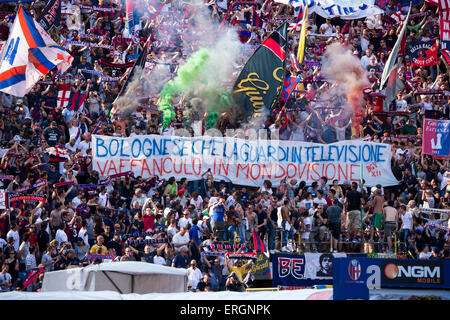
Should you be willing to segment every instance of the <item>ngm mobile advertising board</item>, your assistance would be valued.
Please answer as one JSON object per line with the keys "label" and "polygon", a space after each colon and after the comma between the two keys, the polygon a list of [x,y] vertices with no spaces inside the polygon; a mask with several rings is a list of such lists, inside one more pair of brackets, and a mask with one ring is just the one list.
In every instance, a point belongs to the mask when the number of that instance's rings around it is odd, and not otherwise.
{"label": "ngm mobile advertising board", "polygon": [[352,299],[369,299],[369,289],[392,288],[403,288],[446,289],[450,288],[450,261],[444,260],[382,259],[359,258],[336,258],[333,262],[333,296],[334,300]]}

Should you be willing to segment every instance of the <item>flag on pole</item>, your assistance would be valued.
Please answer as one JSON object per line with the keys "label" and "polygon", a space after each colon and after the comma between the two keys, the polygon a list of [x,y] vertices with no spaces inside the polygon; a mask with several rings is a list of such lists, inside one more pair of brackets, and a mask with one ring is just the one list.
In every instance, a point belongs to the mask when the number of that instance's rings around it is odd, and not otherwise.
{"label": "flag on pole", "polygon": [[[141,2],[134,0],[126,0],[126,7],[125,5],[126,15],[124,35],[127,37],[137,39],[137,32],[141,29],[140,24],[140,18]],[[152,13],[153,15],[157,14],[156,11]]]}
{"label": "flag on pole", "polygon": [[133,15],[134,11],[133,0],[126,0],[125,11],[126,9],[125,28],[124,35],[127,37],[132,37],[133,33],[134,25],[134,19]]}
{"label": "flag on pole", "polygon": [[23,289],[26,289],[34,280],[38,278],[40,274],[41,274],[46,270],[42,267],[39,267],[35,269],[32,269],[27,278],[23,283]]}
{"label": "flag on pole", "polygon": [[87,95],[85,92],[71,92],[70,94],[68,103],[66,107],[71,110],[77,112],[82,112]]}
{"label": "flag on pole", "polygon": [[392,72],[396,70],[396,67],[398,55],[405,33],[406,29],[408,23],[411,10],[411,7],[410,7],[406,18],[403,23],[403,25],[401,31],[388,59],[386,62],[382,75],[380,85],[380,90],[384,89]]}
{"label": "flag on pole", "polygon": [[389,105],[395,98],[398,91],[403,89],[404,85],[402,81],[398,78],[398,56],[400,52],[404,52],[405,48],[405,40],[406,38],[405,33],[411,10],[410,6],[407,16],[403,22],[402,28],[397,40],[385,65],[380,82],[380,88],[381,92],[384,88],[384,95],[387,97],[384,101],[383,108],[385,111],[389,110]]}
{"label": "flag on pole", "polygon": [[252,234],[254,249],[255,252],[265,252],[266,250],[266,248],[263,241],[261,239],[258,234],[257,235],[254,229],[252,229]]}
{"label": "flag on pole", "polygon": [[445,60],[447,64],[450,64],[450,52],[446,49],[441,49],[441,54],[442,56]]}
{"label": "flag on pole", "polygon": [[287,44],[287,23],[285,22],[266,39],[256,50],[246,63],[238,77],[233,87],[233,98],[236,103],[241,109],[244,119],[247,120],[260,116],[266,111],[271,110],[277,102],[280,94],[285,77],[285,71]]}
{"label": "flag on pole", "polygon": [[69,83],[65,83],[61,84],[58,84],[58,88],[57,107],[58,109],[62,109],[64,108],[68,105],[69,101],[70,92],[71,84]]}
{"label": "flag on pole", "polygon": [[280,97],[283,102],[286,103],[288,100],[291,94],[301,79],[301,77],[299,76],[294,76],[288,75],[287,74],[286,79],[284,82],[283,89]]}
{"label": "flag on pole", "polygon": [[118,111],[117,104],[118,99],[122,97],[127,94],[127,92],[129,85],[135,76],[137,72],[138,67],[142,70],[144,69],[148,52],[148,39],[147,41],[144,48],[135,62],[129,73],[128,77],[122,87],[118,95],[113,103],[113,106],[111,110],[110,116],[112,119],[117,112]]}
{"label": "flag on pole", "polygon": [[50,147],[46,149],[46,152],[50,155],[49,162],[65,162],[70,160],[70,156],[67,150],[61,148],[55,147]]}
{"label": "flag on pole", "polygon": [[289,56],[290,57],[290,61],[291,65],[297,73],[301,71],[300,66],[300,64],[299,64],[295,55],[292,51]]}
{"label": "flag on pole", "polygon": [[399,72],[398,68],[398,64],[396,64],[389,75],[389,77],[384,92],[385,98],[383,102],[383,109],[384,111],[388,111],[391,103],[396,97],[397,92],[404,89],[404,84],[402,80],[398,77]]}
{"label": "flag on pole", "polygon": [[[360,185],[361,195],[363,192],[363,187],[364,183],[363,174],[363,163],[361,160],[360,165]],[[361,227],[361,231],[364,230],[363,219],[363,209],[362,204],[360,209]],[[363,236],[362,238],[364,238]]]}
{"label": "flag on pole", "polygon": [[297,59],[300,64],[304,63],[303,62],[305,49],[306,43],[306,32],[307,28],[308,10],[308,6],[306,3],[305,10],[303,17],[302,25],[300,33],[299,45],[298,46]]}
{"label": "flag on pole", "polygon": [[73,57],[61,47],[57,45],[54,41],[42,27],[20,6],[8,39],[2,49],[0,56],[0,91],[19,97],[22,97],[29,92],[39,79],[51,70],[56,69],[60,72],[64,72],[69,68],[73,61]]}
{"label": "flag on pole", "polygon": [[301,9],[303,8],[300,8],[299,13],[295,20],[291,23],[290,23],[288,27],[288,31],[299,31],[302,25],[303,19],[305,12],[306,11]]}

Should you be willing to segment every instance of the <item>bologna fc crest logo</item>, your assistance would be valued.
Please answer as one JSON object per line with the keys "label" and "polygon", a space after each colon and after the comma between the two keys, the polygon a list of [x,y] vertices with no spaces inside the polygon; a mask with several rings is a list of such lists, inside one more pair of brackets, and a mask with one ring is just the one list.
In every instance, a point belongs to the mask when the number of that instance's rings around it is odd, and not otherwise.
{"label": "bologna fc crest logo", "polygon": [[358,260],[354,259],[350,261],[348,268],[348,270],[350,278],[354,281],[356,281],[360,278],[361,274],[361,266]]}

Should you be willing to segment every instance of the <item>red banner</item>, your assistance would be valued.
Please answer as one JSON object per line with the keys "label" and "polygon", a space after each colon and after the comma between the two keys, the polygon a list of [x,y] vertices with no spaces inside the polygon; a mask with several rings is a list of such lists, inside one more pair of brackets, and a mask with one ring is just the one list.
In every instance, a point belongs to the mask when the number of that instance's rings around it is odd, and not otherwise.
{"label": "red banner", "polygon": [[437,65],[438,64],[437,51],[437,46],[436,42],[427,41],[425,42],[415,42],[409,45],[409,53],[411,60],[411,67],[421,67]]}
{"label": "red banner", "polygon": [[439,0],[439,6],[440,10],[439,11],[440,15],[439,19],[440,23],[440,39],[441,49],[450,49],[450,0]]}

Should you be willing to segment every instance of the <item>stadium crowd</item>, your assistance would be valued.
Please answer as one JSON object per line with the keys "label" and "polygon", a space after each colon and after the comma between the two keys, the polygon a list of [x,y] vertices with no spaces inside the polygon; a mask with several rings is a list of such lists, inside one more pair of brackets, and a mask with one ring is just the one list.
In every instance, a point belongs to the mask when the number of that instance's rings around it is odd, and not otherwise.
{"label": "stadium crowd", "polygon": [[[407,56],[402,60],[399,74],[404,86],[390,105],[390,112],[378,112],[369,98],[359,134],[347,118],[331,124],[325,121],[332,108],[314,109],[314,95],[322,89],[326,80],[321,79],[318,66],[300,71],[306,92],[296,91],[286,105],[267,117],[265,127],[271,131],[278,129],[280,139],[326,143],[349,139],[364,139],[392,144],[392,169],[399,186],[369,188],[356,182],[329,181],[324,177],[311,185],[295,180],[285,180],[275,189],[268,180],[258,189],[235,185],[227,181],[216,181],[210,171],[204,172],[200,181],[176,180],[172,177],[152,177],[118,176],[104,184],[92,166],[91,135],[130,136],[146,134],[170,134],[171,128],[183,127],[183,102],[176,105],[177,116],[166,130],[162,130],[162,116],[155,105],[157,97],[152,97],[128,117],[110,117],[113,102],[119,93],[126,67],[119,67],[137,58],[136,47],[123,35],[125,10],[122,1],[106,0],[62,0],[63,10],[73,3],[118,8],[112,12],[81,9],[82,24],[78,30],[69,30],[64,22],[59,41],[88,41],[114,46],[113,50],[96,47],[66,46],[75,59],[64,80],[50,73],[22,99],[0,93],[0,136],[2,155],[0,167],[0,187],[8,192],[26,195],[44,195],[45,199],[15,201],[0,213],[0,291],[23,290],[39,291],[42,284],[42,273],[23,289],[31,270],[55,271],[105,261],[142,261],[188,269],[190,290],[236,290],[247,265],[232,263],[223,256],[202,255],[202,252],[228,251],[217,245],[230,244],[244,252],[252,249],[252,229],[264,240],[269,252],[388,252],[406,252],[409,257],[429,259],[449,259],[448,213],[450,202],[450,178],[449,161],[422,154],[421,130],[424,118],[449,119],[449,65],[438,51],[438,65],[427,67],[412,67]],[[376,92],[384,65],[395,43],[399,24],[386,24],[374,29],[364,19],[352,20],[348,32],[341,33],[346,22],[338,18],[328,19],[310,14],[305,60],[318,63],[328,44],[338,40],[358,57],[371,82],[371,91]],[[152,43],[148,57],[149,64],[168,63],[174,75],[189,53],[183,51],[188,35],[182,35],[169,45],[177,50],[167,49],[158,26],[165,21],[157,17],[140,36],[140,50],[149,36]],[[264,22],[262,26],[234,23],[242,41],[257,45],[286,17],[293,17],[292,7],[268,0],[255,2]],[[412,13],[429,12],[410,19],[406,41],[439,39],[439,21],[436,7],[426,2],[413,8]],[[58,84],[70,83],[72,91],[86,90],[88,96],[82,113],[57,108]],[[229,16],[223,1],[204,2],[213,20],[245,20],[252,6],[242,5]],[[6,41],[17,9],[16,4],[1,2],[0,41]],[[187,7],[175,1],[166,1],[161,15],[175,13],[187,18],[173,24],[181,30],[189,23],[195,24],[195,15],[183,15]],[[61,162],[46,151],[51,146],[69,152],[70,160]],[[37,16],[45,5],[45,0],[21,4]],[[384,7],[386,17],[403,9],[393,0]],[[420,90],[441,90],[446,93],[416,95]],[[227,128],[227,114],[218,120],[222,129]],[[102,77],[122,78],[118,81],[103,81]],[[289,72],[297,76],[294,66],[289,66]],[[289,44],[294,52],[297,45],[295,40]],[[98,74],[79,71],[95,70]]]}

